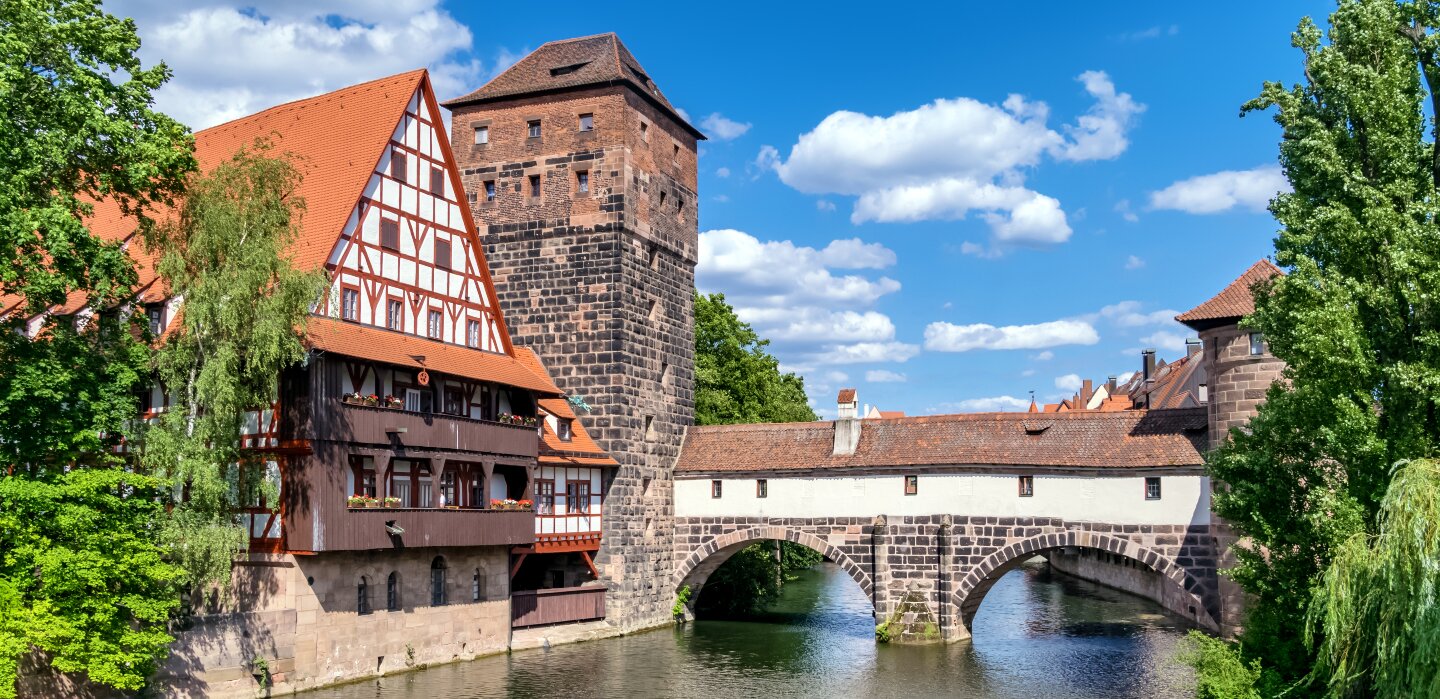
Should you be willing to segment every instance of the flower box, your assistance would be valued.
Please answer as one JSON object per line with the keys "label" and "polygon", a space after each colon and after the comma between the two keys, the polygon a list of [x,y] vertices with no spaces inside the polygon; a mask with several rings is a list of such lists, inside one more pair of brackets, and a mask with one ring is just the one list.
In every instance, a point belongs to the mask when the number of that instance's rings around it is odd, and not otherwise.
{"label": "flower box", "polygon": [[385,508],[396,508],[400,507],[400,499],[397,497],[386,497],[383,502]]}

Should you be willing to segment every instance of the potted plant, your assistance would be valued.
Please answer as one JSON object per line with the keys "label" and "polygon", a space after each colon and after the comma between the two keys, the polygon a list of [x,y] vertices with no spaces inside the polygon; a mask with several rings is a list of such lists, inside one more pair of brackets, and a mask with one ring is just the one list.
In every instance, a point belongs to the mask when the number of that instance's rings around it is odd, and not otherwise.
{"label": "potted plant", "polygon": [[392,496],[384,498],[384,507],[389,508],[396,508],[400,507],[400,498]]}
{"label": "potted plant", "polygon": [[403,407],[403,400],[393,395],[386,395],[384,399],[386,407],[396,409]]}
{"label": "potted plant", "polygon": [[502,413],[504,412],[498,414],[497,421],[503,423],[509,423],[512,416],[508,413]]}
{"label": "potted plant", "polygon": [[524,510],[529,510],[533,508],[533,501],[526,499],[522,499],[517,501],[516,500],[517,508],[515,509]]}
{"label": "potted plant", "polygon": [[379,402],[379,397],[375,394],[370,394],[364,398],[365,405],[370,406],[377,406]]}
{"label": "potted plant", "polygon": [[360,508],[366,506],[366,497],[361,495],[352,495],[347,498],[347,505],[351,508]]}
{"label": "potted plant", "polygon": [[343,402],[350,404],[359,404],[363,402],[363,399],[360,393],[356,392],[345,393],[342,398]]}
{"label": "potted plant", "polygon": [[366,496],[364,499],[364,506],[367,508],[376,508],[380,507],[380,502],[377,498]]}

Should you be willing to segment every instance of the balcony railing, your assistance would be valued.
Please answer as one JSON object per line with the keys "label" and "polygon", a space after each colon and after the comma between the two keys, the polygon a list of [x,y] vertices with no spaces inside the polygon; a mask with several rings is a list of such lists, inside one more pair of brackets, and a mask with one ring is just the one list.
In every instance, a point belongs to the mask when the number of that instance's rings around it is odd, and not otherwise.
{"label": "balcony railing", "polygon": [[511,595],[512,627],[516,628],[601,619],[605,618],[605,600],[606,588],[597,586],[546,589],[529,591],[514,591]]}
{"label": "balcony railing", "polygon": [[322,541],[316,542],[315,551],[386,549],[404,547],[519,545],[535,541],[533,512],[471,509],[419,508],[347,508],[337,522],[326,522]]}
{"label": "balcony railing", "polygon": [[315,413],[312,418],[314,435],[318,438],[361,443],[390,444],[397,442],[403,445],[420,448],[438,448],[532,457],[537,454],[539,441],[536,426],[511,424],[440,413],[427,413],[350,403],[332,398],[317,401]]}

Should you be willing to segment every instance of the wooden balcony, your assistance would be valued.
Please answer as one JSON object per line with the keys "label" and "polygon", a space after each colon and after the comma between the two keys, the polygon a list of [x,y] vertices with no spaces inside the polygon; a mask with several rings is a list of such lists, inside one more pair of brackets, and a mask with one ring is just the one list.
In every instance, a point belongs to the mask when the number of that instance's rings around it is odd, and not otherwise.
{"label": "wooden balcony", "polygon": [[512,628],[518,628],[601,619],[605,618],[605,600],[606,588],[597,586],[586,586],[525,591],[513,591],[511,595]]}
{"label": "wooden balcony", "polygon": [[310,421],[312,432],[316,438],[356,443],[427,449],[457,450],[534,458],[538,452],[539,439],[536,427],[507,424],[438,413],[422,413],[403,410],[346,403],[338,399],[322,399],[316,401]]}
{"label": "wooden balcony", "polygon": [[479,546],[529,544],[535,540],[534,512],[470,509],[402,508],[344,508],[327,514],[312,543],[313,551],[332,551],[451,546]]}

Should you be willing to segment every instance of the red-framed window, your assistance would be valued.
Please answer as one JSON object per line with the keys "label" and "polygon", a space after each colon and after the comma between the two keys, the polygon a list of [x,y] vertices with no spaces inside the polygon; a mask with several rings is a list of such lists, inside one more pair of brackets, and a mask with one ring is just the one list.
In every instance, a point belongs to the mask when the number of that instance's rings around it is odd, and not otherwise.
{"label": "red-framed window", "polygon": [[535,485],[537,514],[553,515],[555,512],[555,484],[553,480],[536,480]]}

